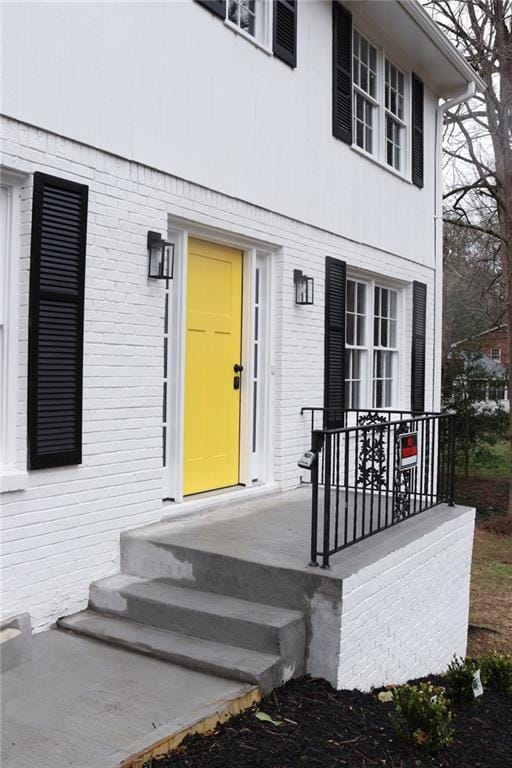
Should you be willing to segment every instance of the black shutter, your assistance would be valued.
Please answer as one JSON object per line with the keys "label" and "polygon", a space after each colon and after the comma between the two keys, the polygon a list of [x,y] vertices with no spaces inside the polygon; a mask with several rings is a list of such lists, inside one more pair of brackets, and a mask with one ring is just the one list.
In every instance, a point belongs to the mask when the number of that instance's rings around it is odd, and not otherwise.
{"label": "black shutter", "polygon": [[415,281],[413,284],[413,313],[412,346],[411,389],[411,411],[414,413],[423,413],[425,409],[425,356],[426,334],[426,304],[427,288],[425,284]]}
{"label": "black shutter", "polygon": [[347,143],[352,144],[352,16],[346,9],[337,2],[333,2],[333,135]]}
{"label": "black shutter", "polygon": [[209,10],[209,11],[223,19],[227,18],[226,17],[226,0],[195,0],[200,4]]}
{"label": "black shutter", "polygon": [[415,185],[422,189],[424,182],[424,86],[422,81],[413,73],[412,78],[412,180]]}
{"label": "black shutter", "polygon": [[83,313],[88,187],[39,173],[34,173],[31,246],[29,326],[28,435],[28,464],[30,470],[81,463],[82,406]]}
{"label": "black shutter", "polygon": [[325,291],[324,386],[324,408],[337,410],[325,412],[324,419],[324,428],[335,428],[344,426],[343,410],[345,406],[345,326],[346,282],[346,263],[334,258],[326,257]]}
{"label": "black shutter", "polygon": [[273,53],[279,58],[291,67],[296,67],[297,61],[297,2],[294,0],[274,0],[273,7]]}

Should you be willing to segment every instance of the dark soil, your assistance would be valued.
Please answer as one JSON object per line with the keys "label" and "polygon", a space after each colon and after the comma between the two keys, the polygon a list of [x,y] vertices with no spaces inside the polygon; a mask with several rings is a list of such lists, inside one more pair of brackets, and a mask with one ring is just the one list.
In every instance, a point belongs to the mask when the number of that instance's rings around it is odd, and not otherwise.
{"label": "dark soil", "polygon": [[465,504],[476,507],[478,516],[485,517],[499,513],[503,513],[507,510],[510,484],[508,479],[501,477],[488,476],[473,474],[469,476],[455,475],[455,503]]}
{"label": "dark soil", "polygon": [[500,536],[512,536],[512,517],[498,516],[493,516],[479,523],[479,527],[483,530],[485,530]]}
{"label": "dark soil", "polygon": [[[276,725],[256,719],[256,710],[252,709],[218,727],[213,734],[206,736],[189,736],[174,753],[164,758],[154,759],[146,766],[153,768],[366,768],[373,766],[392,768],[512,768],[512,695],[489,689],[470,706],[453,706],[455,737],[451,746],[442,750],[436,757],[427,757],[415,747],[398,739],[389,718],[394,704],[378,702],[377,692],[366,694],[356,691],[335,691],[323,680],[303,678],[289,682],[262,701],[258,709],[284,724]],[[445,684],[441,678],[431,677],[432,683]]]}

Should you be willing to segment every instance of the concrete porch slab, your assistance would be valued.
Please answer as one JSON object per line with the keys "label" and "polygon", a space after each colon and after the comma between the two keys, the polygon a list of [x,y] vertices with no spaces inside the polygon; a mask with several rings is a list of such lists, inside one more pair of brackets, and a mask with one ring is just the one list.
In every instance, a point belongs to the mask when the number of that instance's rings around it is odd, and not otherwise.
{"label": "concrete porch slab", "polygon": [[142,527],[122,534],[123,542],[138,539],[148,540],[157,545],[211,553],[275,568],[297,571],[322,579],[343,580],[365,567],[428,534],[441,524],[457,525],[457,520],[467,512],[467,507],[459,506],[451,507],[443,503],[355,544],[332,556],[330,569],[311,568],[308,564],[311,530],[311,487],[303,486],[294,490],[276,493],[256,500],[228,504],[210,509],[206,506],[199,515],[194,509],[190,516]]}
{"label": "concrete porch slab", "polygon": [[221,710],[232,700],[243,696],[252,690],[252,686],[183,668],[160,660],[54,630],[33,636],[33,659],[1,675],[1,741],[0,764],[5,768],[36,765],[40,768],[110,768],[121,764],[123,760]]}

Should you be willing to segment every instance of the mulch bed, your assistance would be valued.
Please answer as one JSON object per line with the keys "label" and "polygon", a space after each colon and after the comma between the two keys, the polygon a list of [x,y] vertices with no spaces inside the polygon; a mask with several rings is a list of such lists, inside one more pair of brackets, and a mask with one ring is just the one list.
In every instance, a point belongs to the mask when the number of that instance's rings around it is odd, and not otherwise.
{"label": "mulch bed", "polygon": [[[455,733],[454,743],[434,757],[427,757],[416,748],[398,739],[389,718],[394,704],[378,702],[377,692],[367,694],[356,691],[335,691],[322,679],[301,678],[287,683],[261,702],[259,709],[284,724],[279,726],[257,720],[254,708],[220,726],[209,736],[189,736],[175,752],[164,758],[154,759],[147,765],[154,768],[368,768],[375,766],[390,768],[506,768],[512,766],[512,695],[489,689],[470,706],[453,706]],[[437,684],[445,684],[442,678],[434,676],[428,679]]]}
{"label": "mulch bed", "polygon": [[505,536],[509,537],[512,536],[512,517],[498,516],[494,516],[479,522],[479,527],[483,530],[485,530],[499,536]]}

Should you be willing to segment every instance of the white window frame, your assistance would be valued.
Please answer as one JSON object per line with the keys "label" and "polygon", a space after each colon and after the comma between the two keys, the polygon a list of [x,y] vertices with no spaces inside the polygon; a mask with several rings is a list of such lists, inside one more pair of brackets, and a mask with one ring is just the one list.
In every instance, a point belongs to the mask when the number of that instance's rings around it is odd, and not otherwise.
{"label": "white window frame", "polygon": [[[374,403],[374,353],[379,351],[390,352],[394,355],[394,365],[391,392],[391,403],[387,406],[380,406],[378,410],[393,410],[399,408],[399,403],[401,388],[402,351],[401,347],[403,316],[403,292],[399,286],[390,284],[380,280],[349,274],[346,281],[366,285],[365,345],[350,344],[346,341],[346,351],[356,350],[361,352],[361,358],[359,403],[358,408],[362,410],[370,410],[378,408]],[[396,345],[392,347],[383,347],[374,344],[375,287],[396,292]],[[347,402],[347,408],[352,408],[351,404]]]}
{"label": "white window frame", "polygon": [[6,195],[6,223],[2,222],[0,234],[2,254],[0,260],[0,289],[2,293],[0,309],[0,331],[1,337],[0,352],[1,356],[0,367],[0,492],[7,492],[24,489],[27,484],[28,474],[25,468],[21,469],[17,466],[17,453],[16,448],[18,359],[17,342],[19,295],[18,290],[19,280],[20,244],[20,214],[22,186],[26,181],[26,176],[0,168],[0,184]]}
{"label": "white window frame", "polygon": [[[501,363],[501,348],[497,347],[495,347],[490,349],[490,358],[494,361],[498,363]],[[493,351],[498,353],[497,356],[493,355]]]}
{"label": "white window frame", "polygon": [[[388,171],[411,183],[411,122],[410,118],[411,80],[411,72],[398,65],[382,46],[377,45],[373,38],[362,32],[360,28],[354,25],[352,35],[352,43],[356,34],[377,51],[377,76],[376,97],[372,96],[357,85],[354,78],[354,55],[352,51],[352,67],[353,133],[352,148]],[[385,66],[386,60],[404,75],[404,120],[399,118],[386,108],[385,101]],[[374,145],[371,153],[357,144],[357,123],[356,94],[361,95],[373,105],[375,118],[374,131]],[[387,146],[386,135],[386,116],[390,117],[401,126],[403,134],[403,144],[401,148],[401,169],[396,169],[393,165],[387,164],[386,153]]]}
{"label": "white window frame", "polygon": [[233,22],[229,19],[229,0],[226,0],[226,14],[224,22],[227,27],[267,52],[271,54],[272,10],[272,4],[266,0],[255,0],[255,17],[256,21],[255,28],[255,35],[252,35],[244,30],[237,24]]}

